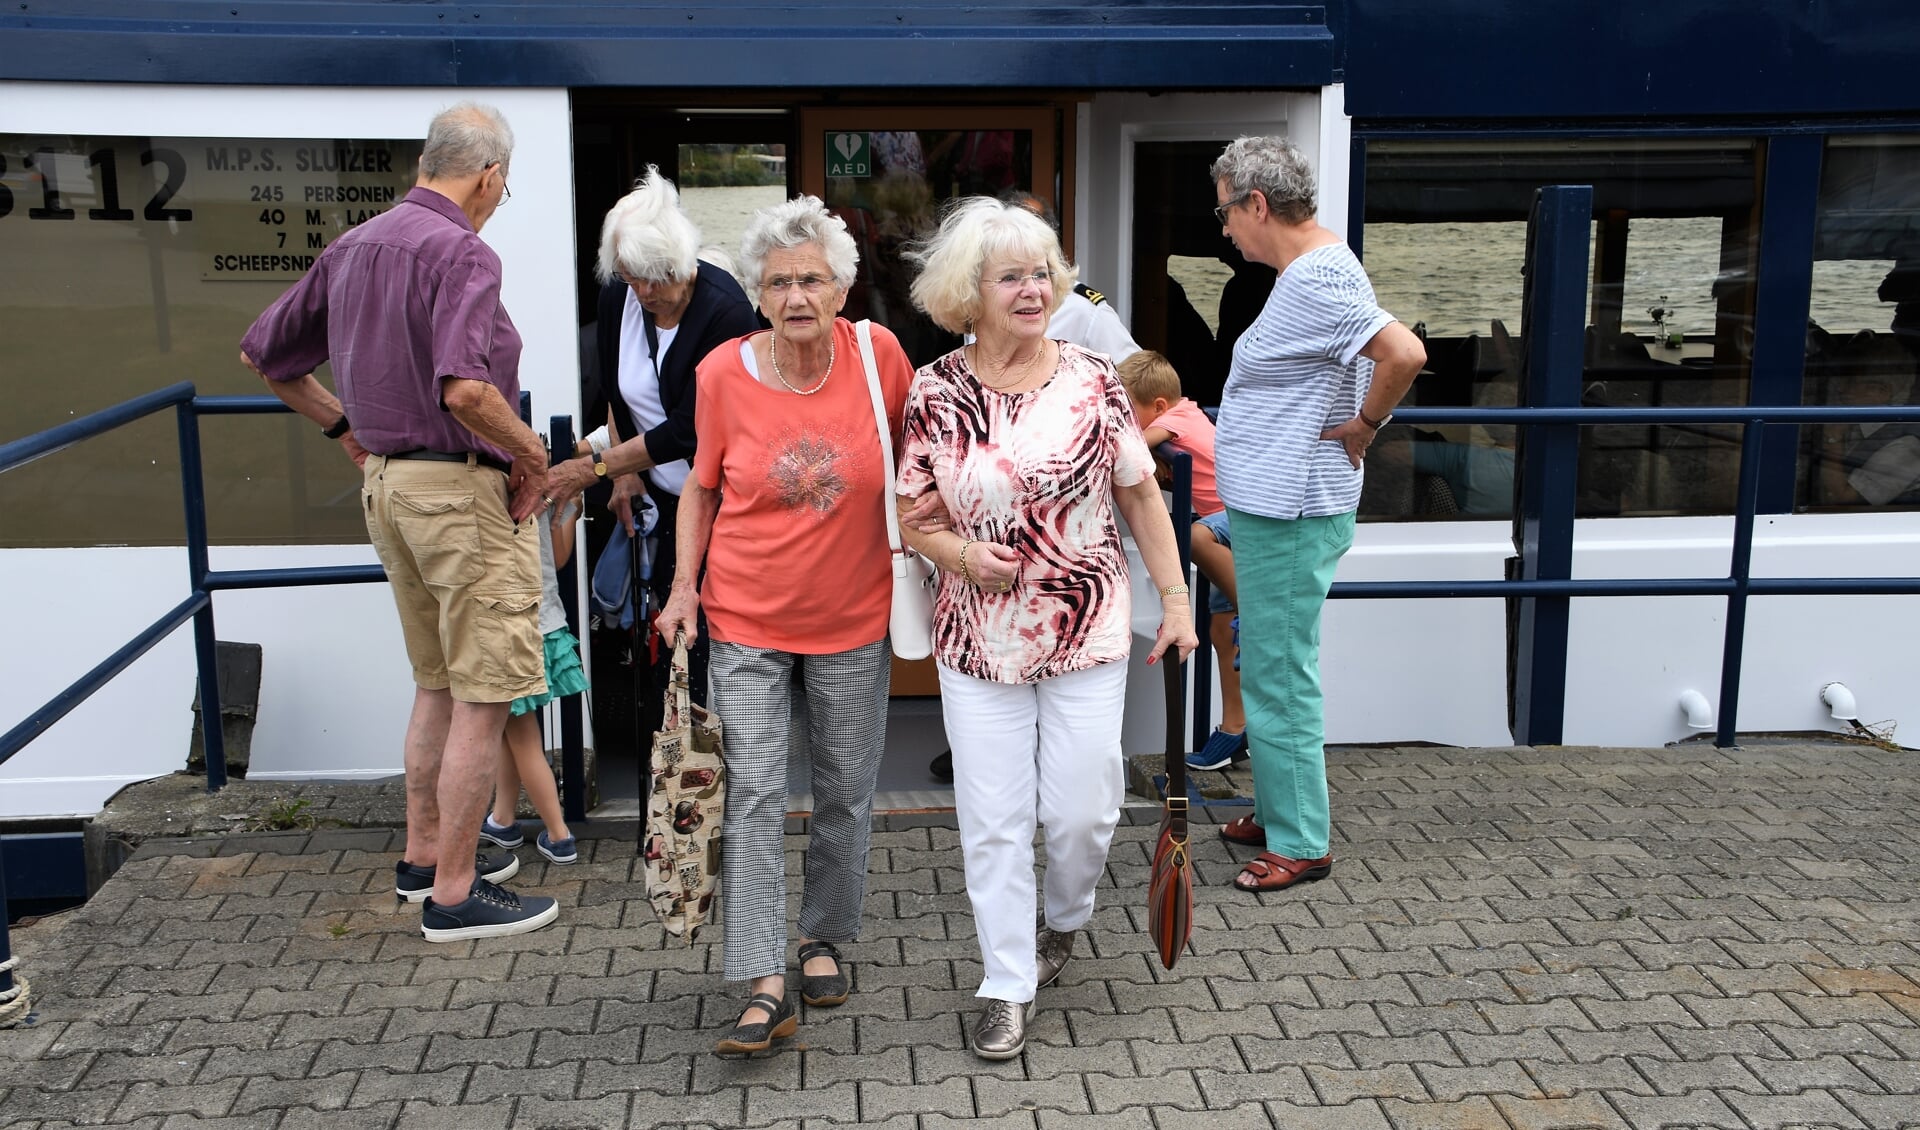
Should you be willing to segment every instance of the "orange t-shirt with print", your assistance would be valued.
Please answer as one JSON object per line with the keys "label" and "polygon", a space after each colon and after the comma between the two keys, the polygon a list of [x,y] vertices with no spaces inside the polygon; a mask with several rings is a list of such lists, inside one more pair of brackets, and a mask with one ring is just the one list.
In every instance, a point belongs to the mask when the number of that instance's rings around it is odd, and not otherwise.
{"label": "orange t-shirt with print", "polygon": [[[748,367],[750,335],[716,347],[697,368],[695,477],[702,486],[723,493],[708,546],[701,604],[714,638],[745,646],[805,654],[832,654],[875,643],[889,630],[892,577],[883,507],[894,501],[884,474],[878,434],[854,325],[836,318],[834,363],[820,392],[805,396],[762,383]],[[892,332],[875,323],[871,336],[893,443],[897,440],[913,368]]]}

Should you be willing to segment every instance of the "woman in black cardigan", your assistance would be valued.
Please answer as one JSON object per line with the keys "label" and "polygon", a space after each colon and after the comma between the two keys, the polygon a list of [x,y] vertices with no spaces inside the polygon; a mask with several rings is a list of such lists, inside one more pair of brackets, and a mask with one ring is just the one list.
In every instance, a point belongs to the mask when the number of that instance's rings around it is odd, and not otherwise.
{"label": "woman in black cardigan", "polygon": [[[740,285],[725,268],[699,259],[700,232],[680,208],[676,186],[650,165],[635,187],[610,209],[603,224],[596,274],[604,285],[599,297],[597,330],[601,391],[609,406],[610,446],[555,470],[570,480],[562,490],[583,488],[602,475],[612,481],[611,507],[624,532],[632,526],[633,497],[645,490],[660,510],[652,583],[657,608],[673,582],[675,516],[695,445],[695,369],[713,347],[761,328],[761,322]],[[695,697],[704,703],[704,632],[692,666]]]}

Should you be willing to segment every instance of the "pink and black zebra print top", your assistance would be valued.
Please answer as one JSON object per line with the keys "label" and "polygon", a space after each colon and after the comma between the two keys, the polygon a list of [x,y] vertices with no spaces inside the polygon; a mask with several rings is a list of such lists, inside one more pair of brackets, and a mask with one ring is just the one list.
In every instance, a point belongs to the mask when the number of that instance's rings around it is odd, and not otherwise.
{"label": "pink and black zebra print top", "polygon": [[1136,484],[1153,474],[1153,462],[1114,369],[1106,358],[1063,341],[1054,377],[1040,388],[1013,395],[980,385],[960,349],[918,370],[907,401],[897,490],[910,498],[937,486],[961,536],[1004,544],[1016,550],[1023,563],[1012,591],[992,594],[943,574],[934,607],[935,659],[976,678],[1007,683],[1033,682],[1130,656],[1130,576],[1114,515],[1113,489]]}

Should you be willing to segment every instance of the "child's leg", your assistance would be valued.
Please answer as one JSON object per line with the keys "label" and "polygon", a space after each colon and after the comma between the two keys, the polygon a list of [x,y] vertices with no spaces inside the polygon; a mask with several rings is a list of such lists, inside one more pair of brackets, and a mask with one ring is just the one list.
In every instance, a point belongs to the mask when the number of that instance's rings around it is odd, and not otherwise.
{"label": "child's leg", "polygon": [[[521,784],[510,740],[503,744],[496,774],[496,786],[492,811],[487,819],[497,828],[503,828],[513,824],[516,819]],[[509,718],[506,735],[511,736],[514,719]]]}
{"label": "child's leg", "polygon": [[1204,522],[1197,522],[1192,526],[1191,553],[1195,564],[1214,587],[1220,590],[1231,604],[1238,608],[1237,587],[1235,583],[1231,549],[1218,541],[1213,530]]}
{"label": "child's leg", "polygon": [[506,727],[506,739],[519,779],[544,826],[549,842],[555,842],[570,838],[571,833],[564,819],[554,776],[543,751],[537,715],[530,713],[510,717]]}
{"label": "child's leg", "polygon": [[1233,668],[1234,645],[1232,624],[1233,612],[1214,613],[1210,618],[1210,638],[1217,657],[1217,667],[1222,697],[1221,729],[1232,734],[1244,733],[1246,727],[1246,719],[1240,692],[1240,671]]}

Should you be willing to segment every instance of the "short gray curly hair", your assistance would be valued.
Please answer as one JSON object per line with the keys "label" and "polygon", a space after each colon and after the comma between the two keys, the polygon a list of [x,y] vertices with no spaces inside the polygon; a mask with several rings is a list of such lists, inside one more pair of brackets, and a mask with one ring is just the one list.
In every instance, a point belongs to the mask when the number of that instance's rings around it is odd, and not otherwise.
{"label": "short gray curly hair", "polygon": [[759,290],[766,255],[777,249],[794,249],[810,243],[818,246],[826,259],[837,286],[844,290],[852,286],[857,277],[858,249],[843,220],[830,212],[819,198],[805,194],[756,211],[742,237],[740,248],[740,276],[750,290]]}
{"label": "short gray curly hair", "polygon": [[1312,168],[1299,148],[1283,138],[1243,136],[1231,143],[1211,166],[1210,175],[1215,182],[1226,180],[1232,197],[1244,197],[1256,189],[1265,197],[1270,210],[1285,222],[1300,223],[1313,218],[1317,211],[1316,184]]}

